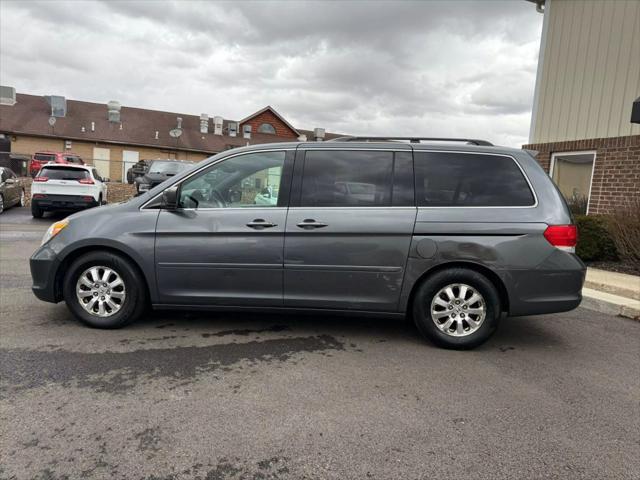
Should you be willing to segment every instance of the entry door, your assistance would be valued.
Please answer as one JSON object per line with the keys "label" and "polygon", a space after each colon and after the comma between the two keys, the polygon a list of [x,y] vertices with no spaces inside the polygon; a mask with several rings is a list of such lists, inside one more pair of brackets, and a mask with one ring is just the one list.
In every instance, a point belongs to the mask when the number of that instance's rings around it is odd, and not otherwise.
{"label": "entry door", "polygon": [[162,210],[159,215],[156,232],[155,257],[157,281],[161,302],[166,304],[264,306],[282,306],[282,298],[284,234],[287,212],[288,192],[293,161],[293,151],[265,151],[233,156],[195,174],[182,182],[179,193],[179,208],[174,211]]}
{"label": "entry door", "polygon": [[110,178],[110,149],[106,148],[93,147],[93,166],[97,169],[100,174],[102,178]]}
{"label": "entry door", "polygon": [[139,152],[135,151],[123,150],[122,155],[123,163],[122,174],[121,178],[123,183],[127,183],[127,172],[133,165],[139,161]]}
{"label": "entry door", "polygon": [[[300,154],[296,162],[296,175],[294,179],[296,203],[289,211],[285,239],[284,306],[387,311],[397,311],[407,258],[416,216],[413,193],[412,152],[311,150]],[[304,158],[304,168],[298,168],[300,156]]]}

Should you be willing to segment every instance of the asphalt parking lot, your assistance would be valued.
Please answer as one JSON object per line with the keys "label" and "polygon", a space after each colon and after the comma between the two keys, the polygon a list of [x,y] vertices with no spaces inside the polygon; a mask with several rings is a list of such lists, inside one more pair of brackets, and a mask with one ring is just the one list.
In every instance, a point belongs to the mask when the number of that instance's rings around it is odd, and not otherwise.
{"label": "asphalt parking lot", "polygon": [[506,319],[495,337],[481,348],[468,352],[443,351],[420,339],[413,328],[395,320],[251,314],[151,313],[142,321],[118,332],[94,330],[80,326],[63,305],[41,303],[31,294],[28,260],[52,219],[32,220],[27,209],[12,209],[0,215],[0,479],[302,479],[390,479],[497,478],[640,479],[640,323],[580,309],[565,314]]}

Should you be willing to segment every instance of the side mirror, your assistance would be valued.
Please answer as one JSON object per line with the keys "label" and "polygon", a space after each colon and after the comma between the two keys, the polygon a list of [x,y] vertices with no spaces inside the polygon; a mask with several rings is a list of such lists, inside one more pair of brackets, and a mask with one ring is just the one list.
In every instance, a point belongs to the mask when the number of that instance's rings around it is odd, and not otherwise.
{"label": "side mirror", "polygon": [[173,185],[163,191],[162,198],[162,207],[167,210],[176,210],[177,208],[178,193],[179,187],[178,185]]}

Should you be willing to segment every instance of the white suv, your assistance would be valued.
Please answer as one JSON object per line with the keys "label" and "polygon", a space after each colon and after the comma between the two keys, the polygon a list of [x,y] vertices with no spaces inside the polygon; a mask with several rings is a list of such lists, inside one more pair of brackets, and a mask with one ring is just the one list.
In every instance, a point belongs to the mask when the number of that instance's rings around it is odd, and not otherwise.
{"label": "white suv", "polygon": [[105,204],[107,197],[106,179],[102,179],[94,167],[82,165],[60,164],[49,163],[42,167],[33,181],[31,189],[31,210],[34,218],[41,218],[45,211],[68,211],[79,210]]}

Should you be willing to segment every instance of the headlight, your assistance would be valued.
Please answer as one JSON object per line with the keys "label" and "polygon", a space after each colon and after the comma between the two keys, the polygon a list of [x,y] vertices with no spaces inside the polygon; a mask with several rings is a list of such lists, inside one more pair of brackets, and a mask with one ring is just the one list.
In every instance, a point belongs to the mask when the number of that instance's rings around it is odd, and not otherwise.
{"label": "headlight", "polygon": [[43,245],[53,238],[65,228],[67,227],[69,223],[68,219],[65,219],[54,223],[49,227],[42,240],[41,245]]}
{"label": "headlight", "polygon": [[139,191],[146,191],[150,190],[151,186],[150,184],[144,183],[140,183],[139,186]]}

